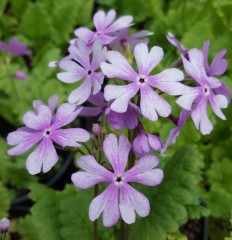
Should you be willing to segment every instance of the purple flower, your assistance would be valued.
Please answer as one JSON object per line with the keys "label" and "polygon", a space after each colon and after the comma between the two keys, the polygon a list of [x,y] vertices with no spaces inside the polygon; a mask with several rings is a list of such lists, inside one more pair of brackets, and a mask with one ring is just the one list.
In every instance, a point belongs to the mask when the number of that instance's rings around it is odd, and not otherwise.
{"label": "purple flower", "polygon": [[12,56],[16,56],[16,57],[20,56],[31,55],[31,51],[27,49],[26,45],[23,44],[19,42],[20,41],[16,38],[12,38],[12,40],[11,38],[8,44],[7,44],[0,41],[0,50],[9,52]]}
{"label": "purple flower", "polygon": [[209,102],[215,114],[219,117],[224,120],[226,119],[224,115],[221,110],[221,108],[227,108],[229,102],[226,96],[222,94],[217,94],[215,90],[221,86],[221,82],[216,78],[212,76],[207,76],[204,64],[204,55],[200,50],[196,49],[192,49],[188,52],[189,62],[183,55],[182,58],[185,70],[189,76],[193,78],[199,86],[195,87],[186,87],[186,89],[182,96],[177,99],[177,103],[183,108],[191,112],[192,118],[197,129],[201,131],[202,134],[209,134],[213,127],[211,122],[208,117],[207,112],[207,106],[208,102]]}
{"label": "purple flower", "polygon": [[150,205],[147,198],[128,184],[130,182],[135,182],[150,186],[155,186],[161,183],[163,176],[163,170],[154,168],[159,164],[159,160],[157,157],[148,155],[139,159],[135,166],[125,172],[131,145],[128,140],[124,135],[120,135],[119,142],[114,134],[110,134],[105,140],[103,144],[103,150],[113,169],[113,172],[108,170],[103,167],[91,156],[83,156],[78,159],[78,164],[80,168],[84,170],[73,174],[71,179],[77,188],[86,189],[99,183],[106,182],[110,184],[101,194],[92,200],[89,209],[89,217],[91,221],[95,221],[103,213],[103,225],[109,227],[117,223],[121,214],[122,219],[128,224],[134,223],[136,218],[136,213],[142,217],[146,217],[150,211]]}
{"label": "purple flower", "polygon": [[[86,44],[80,40],[76,40],[76,46],[72,45],[69,47],[70,59],[66,58],[59,62],[59,67],[66,71],[57,74],[58,79],[66,83],[73,83],[84,79],[83,83],[70,94],[68,100],[71,103],[75,103],[79,105],[87,101],[91,94],[95,95],[100,91],[103,83],[104,78],[104,74],[98,70],[102,61],[105,61],[106,48],[102,49],[102,44],[98,41],[94,43],[92,57],[89,53]],[[93,90],[91,89],[93,84]]]}
{"label": "purple flower", "polygon": [[140,157],[148,155],[152,150],[159,152],[160,152],[163,146],[161,139],[158,136],[150,134],[145,133],[143,126],[140,124],[139,123],[138,130],[139,133],[138,136],[134,139],[133,144],[133,150],[136,155]]}
{"label": "purple flower", "polygon": [[186,122],[188,118],[191,113],[191,112],[184,109],[183,108],[180,114],[180,116],[177,123],[177,126],[170,131],[169,134],[168,138],[166,142],[163,146],[161,152],[162,153],[164,153],[171,144],[175,143],[176,139],[180,132],[180,131]]}
{"label": "purple flower", "polygon": [[26,80],[27,79],[27,75],[23,72],[21,71],[17,71],[14,73],[14,77],[19,79],[22,80]]}
{"label": "purple flower", "polygon": [[9,219],[5,218],[4,218],[0,220],[0,229],[1,233],[5,234],[6,233],[8,232],[9,228],[11,223]]}
{"label": "purple flower", "polygon": [[148,44],[148,39],[144,37],[146,37],[151,35],[154,33],[145,30],[134,33],[130,35],[128,34],[129,28],[125,28],[125,29],[120,30],[116,35],[117,38],[110,44],[113,46],[119,46],[123,48],[125,51],[127,48],[127,44],[129,44],[131,49],[134,50],[135,46],[140,43]]}
{"label": "purple flower", "polygon": [[70,147],[78,147],[82,146],[77,142],[85,142],[89,140],[90,136],[88,132],[80,128],[60,129],[74,120],[82,109],[81,108],[77,109],[75,105],[64,103],[58,109],[54,117],[52,110],[48,106],[40,105],[36,106],[36,111],[29,111],[24,115],[23,120],[25,127],[21,128],[11,133],[7,137],[8,144],[14,147],[8,151],[8,154],[12,156],[18,155],[24,153],[30,149],[35,145],[38,144],[37,148],[27,157],[26,166],[30,174],[34,175],[42,171],[46,173],[54,166],[58,160],[58,156],[54,147],[53,142],[63,147],[69,146]]}
{"label": "purple flower", "polygon": [[94,107],[83,107],[83,109],[80,114],[82,116],[99,116],[99,120],[101,120],[104,115],[106,115],[108,123],[109,124],[116,130],[118,131],[122,130],[126,128],[131,130],[135,128],[138,124],[138,115],[140,115],[140,109],[135,105],[131,103],[130,103],[128,108],[126,112],[124,113],[119,113],[112,111],[108,105],[104,100],[103,92],[99,92],[99,93],[95,95],[91,95],[89,99],[87,101],[96,106]]}
{"label": "purple flower", "polygon": [[93,124],[92,129],[93,134],[96,136],[100,135],[101,133],[101,129],[99,124]]}
{"label": "purple flower", "polygon": [[151,88],[156,88],[170,95],[181,95],[185,87],[180,81],[184,79],[184,75],[180,70],[173,68],[167,69],[156,75],[149,75],[154,68],[158,65],[163,57],[163,52],[162,48],[155,46],[148,53],[148,48],[146,44],[141,43],[136,46],[134,52],[135,59],[138,67],[138,73],[132,68],[123,55],[116,51],[111,51],[107,52],[107,60],[112,64],[106,63],[101,63],[101,69],[106,76],[110,78],[118,78],[129,82],[129,85],[110,85],[106,86],[104,95],[106,100],[109,101],[114,100],[110,107],[114,112],[122,113],[127,111],[130,100],[140,91],[141,98],[140,103],[141,112],[143,116],[153,121],[157,120],[159,115],[163,117],[169,116],[171,112],[171,107],[169,103]]}
{"label": "purple flower", "polygon": [[114,22],[113,21],[115,20],[116,14],[115,10],[110,10],[107,14],[103,11],[101,10],[94,14],[93,20],[96,31],[92,31],[87,28],[83,27],[76,29],[74,33],[77,37],[81,39],[89,45],[92,45],[97,39],[100,40],[103,45],[107,45],[113,41],[116,37],[113,36],[114,33],[122,29],[126,28],[132,25],[133,17],[131,16],[125,16],[121,17]]}

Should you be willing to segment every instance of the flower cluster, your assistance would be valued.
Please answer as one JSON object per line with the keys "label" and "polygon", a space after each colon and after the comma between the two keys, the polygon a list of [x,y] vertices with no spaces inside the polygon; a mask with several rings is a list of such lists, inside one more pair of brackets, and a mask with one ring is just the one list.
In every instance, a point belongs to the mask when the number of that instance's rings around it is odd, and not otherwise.
{"label": "flower cluster", "polygon": [[[168,41],[179,50],[181,57],[175,65],[161,70],[157,68],[164,56],[164,50],[159,46],[154,46],[149,49],[147,37],[153,33],[146,31],[142,31],[130,34],[130,27],[133,23],[133,16],[124,16],[115,20],[117,14],[113,9],[108,12],[98,11],[93,18],[95,30],[80,27],[74,31],[76,38],[72,39],[68,48],[68,55],[61,60],[50,63],[49,67],[57,67],[62,70],[57,74],[57,78],[65,83],[73,84],[73,90],[67,99],[69,103],[63,103],[57,109],[58,101],[58,96],[51,96],[48,105],[38,100],[34,101],[34,110],[26,113],[23,118],[25,126],[9,134],[7,138],[8,144],[14,147],[8,151],[8,155],[16,155],[24,153],[36,145],[35,150],[27,157],[26,164],[29,174],[36,174],[42,171],[46,173],[53,167],[58,160],[56,149],[59,145],[63,148],[70,147],[74,150],[83,153],[79,148],[83,142],[92,141],[93,150],[83,144],[90,155],[78,157],[77,164],[83,171],[78,171],[72,175],[72,181],[76,187],[84,189],[106,182],[110,185],[98,196],[94,198],[89,207],[89,218],[94,222],[102,213],[103,225],[108,227],[117,223],[120,217],[128,224],[135,223],[136,214],[145,218],[150,212],[149,200],[141,193],[132,187],[132,182],[155,187],[160,184],[164,175],[162,170],[157,168],[159,161],[151,152],[164,153],[172,142],[173,143],[190,115],[198,130],[203,134],[209,134],[213,127],[208,117],[207,108],[209,103],[214,113],[221,119],[226,119],[221,109],[229,107],[231,93],[225,84],[215,77],[224,74],[227,68],[227,60],[223,58],[226,50],[219,51],[209,67],[208,61],[209,41],[205,42],[203,50],[194,49],[187,50],[170,32],[167,36]],[[146,132],[146,127],[143,123],[144,118],[151,121],[157,121],[159,117],[167,118],[175,124],[174,128],[170,130],[169,136],[165,143],[155,134],[156,130],[152,133]],[[100,124],[95,124],[92,129],[93,135],[80,128],[60,129],[76,119],[78,115],[95,117]],[[172,116],[172,104],[167,100],[166,95],[177,97],[176,102],[180,108],[180,117]],[[128,136],[109,134],[108,125],[117,131],[128,129]],[[125,57],[130,55],[132,50],[134,59]],[[141,157],[137,161],[136,156]]]}

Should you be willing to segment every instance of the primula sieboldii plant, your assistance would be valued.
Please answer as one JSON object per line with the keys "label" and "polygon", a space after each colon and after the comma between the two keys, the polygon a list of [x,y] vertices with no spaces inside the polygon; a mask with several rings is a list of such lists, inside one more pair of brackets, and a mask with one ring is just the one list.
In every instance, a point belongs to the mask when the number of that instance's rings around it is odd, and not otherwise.
{"label": "primula sieboldii plant", "polygon": [[[77,188],[84,189],[94,187],[94,197],[89,207],[89,219],[94,222],[96,235],[96,221],[101,215],[104,227],[110,227],[116,224],[121,217],[126,224],[133,224],[136,220],[136,214],[141,217],[147,217],[151,211],[149,200],[144,194],[136,190],[137,184],[150,186],[152,188],[162,183],[165,173],[161,168],[157,168],[160,161],[157,155],[164,154],[175,140],[191,116],[197,132],[198,129],[203,135],[208,134],[213,130],[213,126],[208,116],[208,105],[220,119],[226,119],[221,109],[227,108],[230,103],[231,93],[227,86],[216,77],[223,75],[227,68],[227,61],[224,57],[226,51],[222,50],[215,57],[210,65],[208,64],[209,41],[204,42],[203,50],[194,48],[188,50],[169,32],[167,36],[168,41],[179,50],[179,58],[173,65],[162,68],[160,64],[165,54],[161,46],[148,46],[148,36],[152,34],[148,31],[130,32],[133,21],[133,16],[124,16],[116,19],[116,12],[112,9],[107,13],[101,10],[93,16],[94,30],[82,27],[74,31],[76,38],[70,40],[67,56],[60,60],[52,62],[49,66],[58,68],[57,78],[64,83],[72,85],[73,89],[67,98],[67,102],[58,106],[59,100],[57,94],[51,97],[47,105],[38,99],[33,102],[34,110],[26,112],[23,118],[24,126],[9,134],[7,138],[8,144],[14,146],[8,151],[9,155],[19,155],[32,149],[26,161],[26,167],[31,174],[45,173],[52,169],[58,160],[57,148],[69,151],[76,151],[80,156],[77,160],[77,165],[81,170],[72,174],[71,180]],[[158,128],[148,133],[144,119],[153,122],[158,121],[161,117],[169,120],[175,125],[170,131],[166,142],[157,135]],[[70,128],[70,124],[80,117],[93,117],[95,123],[90,133],[85,129],[74,127]],[[172,114],[173,102],[179,107],[179,117]],[[99,186],[107,186],[103,182],[109,185],[98,195]]]}

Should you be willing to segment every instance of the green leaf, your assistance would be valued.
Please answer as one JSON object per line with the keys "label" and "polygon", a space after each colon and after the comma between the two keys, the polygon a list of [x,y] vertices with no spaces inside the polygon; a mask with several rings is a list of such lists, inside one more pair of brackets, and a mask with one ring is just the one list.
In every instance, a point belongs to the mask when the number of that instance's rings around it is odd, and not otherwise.
{"label": "green leaf", "polygon": [[36,3],[32,3],[28,2],[28,4],[24,14],[22,18],[22,21],[19,27],[22,33],[23,33],[27,36],[33,38],[38,38],[49,37],[51,34],[51,30],[52,28],[49,16],[49,13],[47,12],[46,5],[43,3],[38,2]]}
{"label": "green leaf", "polygon": [[0,182],[0,219],[6,217],[7,217],[8,213],[6,212],[8,211],[10,206],[10,202],[9,193],[8,194],[7,187],[6,189],[2,182]]}
{"label": "green leaf", "polygon": [[[141,239],[145,240],[156,239],[162,240],[165,239],[168,233],[176,232],[180,225],[184,224],[189,219],[187,217],[198,218],[206,213],[199,204],[198,184],[200,180],[200,176],[202,165],[202,155],[197,150],[195,146],[185,146],[178,150],[171,159],[167,160],[164,170],[164,180],[159,187],[156,188],[150,195],[151,212],[147,218],[141,220],[137,220],[133,227],[134,239]],[[152,192],[150,188],[148,192]]]}

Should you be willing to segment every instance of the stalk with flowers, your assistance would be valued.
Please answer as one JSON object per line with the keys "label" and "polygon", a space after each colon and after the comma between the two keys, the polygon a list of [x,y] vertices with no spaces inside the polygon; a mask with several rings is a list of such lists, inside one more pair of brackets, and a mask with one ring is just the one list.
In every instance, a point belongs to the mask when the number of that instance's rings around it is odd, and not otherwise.
{"label": "stalk with flowers", "polygon": [[[224,74],[227,68],[227,61],[224,57],[226,51],[222,50],[216,55],[211,64],[208,63],[209,41],[205,41],[203,51],[195,48],[188,50],[169,32],[166,39],[181,53],[175,64],[160,71],[159,65],[165,55],[161,46],[148,47],[148,36],[153,33],[146,31],[142,31],[129,35],[130,27],[133,23],[133,16],[124,16],[115,20],[117,14],[113,9],[106,13],[100,10],[93,16],[94,30],[83,27],[74,30],[76,38],[71,40],[67,56],[60,60],[52,62],[48,66],[59,68],[57,77],[61,82],[73,85],[73,89],[67,97],[67,102],[58,106],[59,99],[57,95],[52,95],[47,104],[39,100],[33,102],[34,109],[26,113],[23,117],[24,126],[9,134],[6,140],[12,148],[8,151],[9,155],[14,156],[24,153],[35,147],[26,159],[26,168],[30,174],[46,173],[52,169],[59,159],[57,149],[79,152],[80,156],[77,160],[78,171],[72,174],[71,179],[74,185],[81,190],[93,187],[94,197],[89,206],[89,218],[93,223],[93,239],[98,240],[98,226],[97,219],[102,215],[102,222],[105,227],[113,227],[121,219],[125,222],[121,225],[118,239],[132,239],[130,229],[126,225],[135,223],[137,215],[143,218],[148,216],[152,210],[148,199],[143,192],[136,190],[137,184],[149,186],[153,189],[165,179],[165,172],[159,166],[161,156],[168,151],[168,147],[173,143],[188,119],[192,118],[194,126],[204,135],[210,134],[213,129],[213,125],[208,116],[208,105],[216,115],[225,121],[225,117],[221,109],[227,108],[230,103],[231,93],[227,86],[216,77]],[[157,135],[146,131],[145,119],[154,122],[161,118],[166,118],[176,126],[170,130],[168,139],[162,139]],[[91,133],[81,128],[63,128],[82,116],[94,118],[96,122]],[[179,107],[179,116],[172,114],[172,107],[168,100],[168,95],[176,98],[176,103]],[[103,182],[107,184],[106,188],[102,189]]]}

